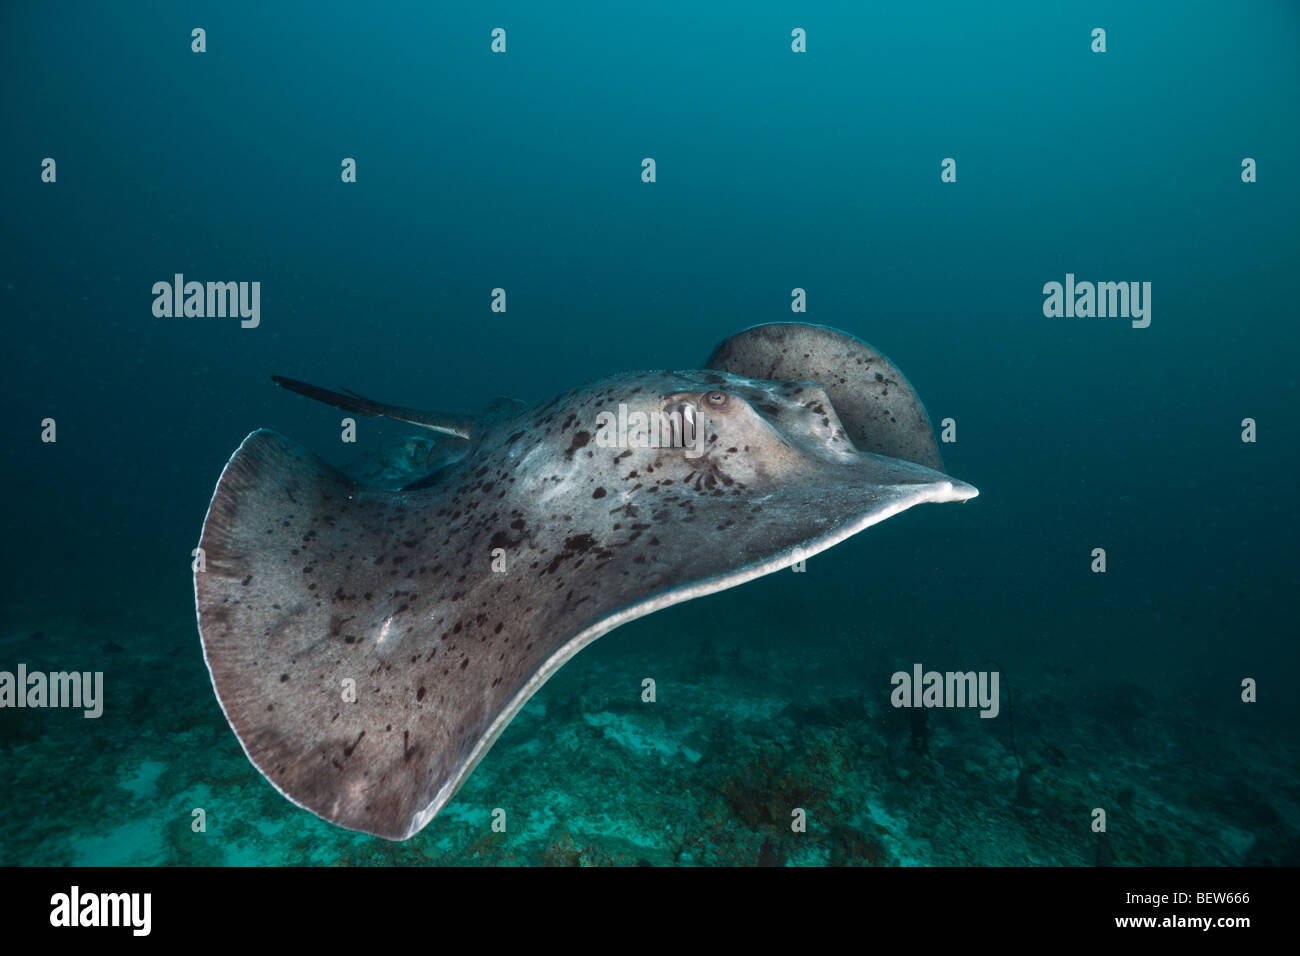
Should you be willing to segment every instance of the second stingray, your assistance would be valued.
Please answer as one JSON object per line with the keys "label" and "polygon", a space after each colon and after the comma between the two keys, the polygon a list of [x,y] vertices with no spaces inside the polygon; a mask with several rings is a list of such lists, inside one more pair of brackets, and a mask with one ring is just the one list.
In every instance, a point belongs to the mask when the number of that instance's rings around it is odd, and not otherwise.
{"label": "second stingray", "polygon": [[[360,485],[299,445],[265,429],[250,434],[221,473],[199,541],[206,561],[194,580],[204,655],[222,708],[251,762],[289,800],[338,825],[396,840],[413,836],[444,807],[520,708],[563,663],[596,638],[631,619],[783,569],[918,503],[969,500],[977,489],[945,475],[925,408],[900,371],[864,342],[831,328],[792,323],[758,326],[722,342],[701,371],[626,373],[594,382],[532,407],[504,401],[474,419],[392,406],[282,378],[279,384],[358,414],[391,416],[453,437],[437,472],[399,492]],[[653,440],[635,424],[672,422]]]}

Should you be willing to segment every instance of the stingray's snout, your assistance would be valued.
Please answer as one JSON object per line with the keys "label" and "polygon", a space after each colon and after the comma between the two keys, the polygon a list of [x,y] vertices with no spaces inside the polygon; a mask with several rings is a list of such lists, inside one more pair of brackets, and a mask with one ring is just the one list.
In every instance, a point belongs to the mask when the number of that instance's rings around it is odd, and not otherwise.
{"label": "stingray's snout", "polygon": [[948,483],[951,497],[944,500],[961,501],[966,501],[978,496],[980,491],[974,486],[968,483],[955,479],[950,479]]}
{"label": "stingray's snout", "polygon": [[876,456],[866,456],[878,462],[885,462],[885,467],[893,473],[886,482],[913,489],[920,493],[927,502],[963,502],[978,496],[980,492],[975,486],[942,472],[913,463],[898,460],[882,459]]}

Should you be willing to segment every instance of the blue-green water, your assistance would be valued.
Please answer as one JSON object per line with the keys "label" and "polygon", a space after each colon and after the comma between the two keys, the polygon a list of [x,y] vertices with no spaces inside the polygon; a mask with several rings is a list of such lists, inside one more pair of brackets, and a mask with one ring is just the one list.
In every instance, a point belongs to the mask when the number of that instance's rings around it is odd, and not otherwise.
{"label": "blue-green water", "polygon": [[[479,5],[39,4],[0,11],[4,490],[0,670],[103,670],[105,712],[0,709],[1,863],[955,863],[1300,864],[1295,624],[1297,423],[1296,410],[1300,12],[1291,2],[1240,4],[942,4],[864,12],[859,5]],[[719,340],[754,323],[797,320],[833,325],[872,342],[903,368],[937,421],[953,418],[957,441],[942,445],[947,471],[981,489],[974,502],[910,510],[809,561],[805,574],[781,573],[629,623],[577,656],[524,710],[445,811],[412,840],[397,845],[332,827],[282,799],[246,760],[212,693],[195,628],[189,557],[220,469],[249,430],[267,426],[352,466],[409,436],[408,427],[364,419],[356,446],[340,444],[337,413],[274,388],[271,373],[349,387],[401,405],[475,411],[499,394],[535,401],[620,370],[699,367]],[[890,674],[919,662],[942,671],[997,667],[1012,692],[999,719],[935,710],[923,728],[889,705]],[[155,317],[153,286],[179,273],[199,281],[260,281],[260,319]],[[1150,282],[1150,321],[1044,315],[1045,283]],[[808,811],[807,833],[790,831],[790,807]],[[658,702],[640,702],[644,676],[657,678]],[[807,290],[807,313],[790,312],[794,288]],[[508,808],[507,833],[491,829],[495,807]],[[1106,836],[1092,832],[1094,808],[1107,810]],[[1241,701],[1244,679],[1258,681],[1258,702]],[[506,53],[491,52],[494,27],[506,29]],[[206,30],[206,52],[192,52],[192,28]]]}

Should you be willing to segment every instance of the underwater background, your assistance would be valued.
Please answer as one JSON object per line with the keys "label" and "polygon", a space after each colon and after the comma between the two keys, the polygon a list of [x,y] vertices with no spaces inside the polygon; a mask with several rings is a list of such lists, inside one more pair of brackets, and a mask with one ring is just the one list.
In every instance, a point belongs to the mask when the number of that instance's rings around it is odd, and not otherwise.
{"label": "underwater background", "polygon": [[[0,7],[4,507],[0,535],[0,669],[104,671],[105,711],[0,709],[0,864],[1300,864],[1300,705],[1295,624],[1297,425],[1300,11],[1295,3],[834,4],[52,3]],[[772,320],[824,323],[865,338],[905,371],[936,422],[954,419],[956,440],[941,445],[947,471],[981,489],[973,502],[905,512],[809,560],[807,564],[628,623],[577,656],[524,708],[443,813],[404,844],[347,832],[288,803],[247,761],[209,685],[194,619],[191,556],[220,469],[250,430],[269,426],[343,466],[360,469],[416,432],[397,423],[361,418],[355,446],[339,442],[339,413],[274,387],[272,373],[350,389],[401,405],[474,412],[499,395],[535,401],[620,370],[698,367],[726,335]],[[1002,712],[893,709],[890,675],[918,663],[935,670],[999,670]],[[260,281],[261,319],[154,317],[152,285],[179,273],[197,281]],[[1044,316],[1044,285],[1081,280],[1151,282],[1151,321]],[[790,807],[807,809],[808,832],[791,832]],[[492,832],[494,807],[508,808],[508,832]],[[645,676],[658,681],[657,703],[640,701]],[[807,313],[790,312],[794,288],[807,290]],[[508,312],[490,310],[496,287],[508,290]],[[191,52],[193,28],[206,30],[206,53]]]}

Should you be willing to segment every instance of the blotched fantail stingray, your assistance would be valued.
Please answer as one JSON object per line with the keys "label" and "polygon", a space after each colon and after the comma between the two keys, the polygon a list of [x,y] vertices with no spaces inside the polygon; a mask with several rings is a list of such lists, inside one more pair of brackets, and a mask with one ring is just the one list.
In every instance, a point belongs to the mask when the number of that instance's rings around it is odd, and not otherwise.
{"label": "blotched fantail stingray", "polygon": [[574,654],[621,623],[788,567],[918,503],[969,500],[977,489],[946,475],[925,408],[901,372],[865,342],[831,328],[785,322],[758,326],[723,341],[700,371],[622,373],[587,384],[535,405],[499,401],[480,417],[459,417],[401,408],[277,377],[280,385],[357,414],[391,417],[453,437],[435,472],[398,490],[365,486],[279,434],[259,429],[243,440],[218,481],[202,530],[203,569],[195,572],[196,607],[205,657],[221,707],[253,765],[289,800],[338,825],[392,839],[412,837],[445,806],[521,707]]}

